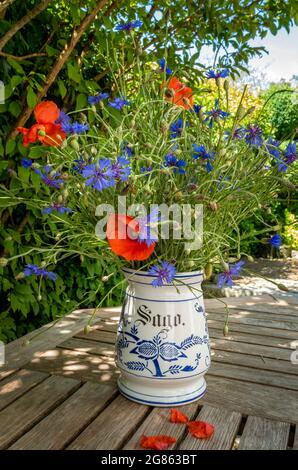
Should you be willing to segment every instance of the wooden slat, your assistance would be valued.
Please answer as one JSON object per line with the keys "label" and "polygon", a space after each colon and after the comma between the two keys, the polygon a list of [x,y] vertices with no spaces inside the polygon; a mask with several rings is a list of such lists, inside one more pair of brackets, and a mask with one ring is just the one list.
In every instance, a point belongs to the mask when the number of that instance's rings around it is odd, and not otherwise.
{"label": "wooden slat", "polygon": [[7,368],[9,367],[5,364],[6,365],[0,366],[0,381],[13,374],[17,372],[19,370],[16,368]]}
{"label": "wooden slat", "polygon": [[294,439],[293,448],[294,450],[298,450],[298,424],[296,424],[295,435]]}
{"label": "wooden slat", "polygon": [[0,410],[4,409],[7,406],[19,397],[39,383],[46,379],[49,375],[41,372],[25,370],[19,370],[14,376],[10,376],[3,380],[0,384]]}
{"label": "wooden slat", "polygon": [[[58,344],[71,337],[85,326],[94,309],[87,309],[85,310],[77,310],[66,316],[59,321],[48,324],[35,331],[31,332],[24,336],[6,345],[5,352],[6,360],[6,364],[0,368],[0,378],[3,377],[5,372],[20,368],[30,360],[33,355],[37,357],[49,349],[53,348]],[[107,308],[99,309],[97,314],[94,319],[95,324],[103,319],[116,322],[119,317],[121,308]],[[24,343],[30,340],[30,344],[24,347]]]}
{"label": "wooden slat", "polygon": [[298,423],[298,409],[297,405],[298,399],[298,392],[296,391],[282,389],[265,385],[256,384],[230,379],[208,375],[207,380],[207,392],[201,400],[201,404],[207,404],[216,407],[222,407],[227,410],[236,411],[246,415],[258,415],[262,417],[275,419],[282,421],[293,423]]}
{"label": "wooden slat", "polygon": [[235,341],[249,344],[253,344],[265,346],[272,346],[278,348],[292,350],[291,342],[294,340],[281,338],[265,336],[260,334],[255,334],[236,332],[229,331],[228,335],[224,337],[223,333],[222,328],[219,330],[209,326],[209,334],[211,338],[218,339],[224,339],[228,341]]}
{"label": "wooden slat", "polygon": [[[262,315],[255,317],[251,315],[246,315],[239,313],[229,313],[229,324],[236,323],[247,325],[253,325],[257,326],[268,327],[276,329],[289,330],[293,330],[298,331],[298,321],[290,320],[278,320],[273,317],[267,317],[265,314],[265,318],[262,318]],[[209,321],[209,319],[218,320],[223,313],[207,313],[207,317]]]}
{"label": "wooden slat", "polygon": [[[174,424],[169,421],[170,412],[170,408],[154,408],[141,425],[136,431],[123,448],[125,450],[140,450],[139,442],[142,435],[148,436],[153,435],[161,435],[159,434],[169,435],[177,439],[177,444],[185,432],[185,424]],[[179,411],[185,413],[190,419],[194,419],[197,414],[199,402],[196,402],[191,404],[179,407]]]}
{"label": "wooden slat", "polygon": [[80,388],[71,396],[17,441],[12,445],[11,449],[20,450],[55,450],[62,449],[70,443],[98,414],[115,395],[117,392],[113,384],[107,385],[88,382]]}
{"label": "wooden slat", "polygon": [[236,341],[230,341],[224,338],[220,339],[215,339],[211,339],[211,349],[217,350],[234,352],[239,353],[250,355],[258,356],[266,358],[270,358],[279,360],[288,361],[290,360],[290,356],[292,351],[289,349],[283,349],[270,346],[263,346],[254,344],[254,345]]}
{"label": "wooden slat", "polygon": [[[253,306],[245,306],[245,308],[240,308],[240,306],[233,305],[229,309],[232,313],[235,309],[235,311],[239,311],[239,310],[253,313],[255,316],[259,313],[267,315],[271,315],[274,314],[274,317],[281,317],[288,316],[293,317],[297,319],[298,317],[298,305],[290,305],[286,306],[277,304],[278,305],[263,303],[259,303]],[[221,309],[209,307],[208,311],[213,312],[224,311]]]}
{"label": "wooden slat", "polygon": [[283,389],[298,390],[298,376],[291,375],[279,372],[275,372],[232,364],[218,363],[213,359],[211,363],[211,367],[208,372],[207,381],[209,374],[212,375],[240,380],[244,382],[258,383],[278,387]]}
{"label": "wooden slat", "polygon": [[207,439],[196,439],[191,434],[187,434],[185,438],[179,447],[180,450],[227,450],[231,449],[241,421],[242,417],[240,413],[226,410],[222,408],[216,408],[209,406],[204,406],[196,419],[207,422],[213,425],[215,428],[214,435]]}
{"label": "wooden slat", "polygon": [[74,335],[75,338],[92,340],[93,341],[97,341],[106,343],[111,344],[115,344],[116,334],[116,333],[108,331],[92,329],[87,335],[83,331],[78,333]]}
{"label": "wooden slat", "polygon": [[128,400],[122,396],[120,394],[74,441],[67,449],[94,450],[111,450],[121,448],[127,439],[145,417],[149,410],[148,406],[138,404]]}
{"label": "wooden slat", "polygon": [[[297,330],[290,331],[292,330],[284,330],[276,328],[272,328],[265,326],[260,326],[229,322],[229,332],[232,333],[239,332],[247,334],[257,335],[261,335],[267,337],[271,337],[290,340],[294,341],[297,340]],[[212,318],[208,317],[208,324],[210,328],[216,328],[222,332],[224,324],[224,317],[220,320],[215,320]]]}
{"label": "wooden slat", "polygon": [[59,345],[58,348],[73,350],[80,352],[104,356],[112,358],[115,357],[115,346],[110,344],[84,339],[76,338],[72,338],[64,342]]}
{"label": "wooden slat", "polygon": [[48,351],[41,356],[33,360],[26,365],[26,368],[33,370],[37,370],[79,379],[80,380],[88,380],[98,382],[111,382],[116,383],[118,371],[116,370],[113,359],[109,357],[94,355],[79,351],[74,351],[57,348],[53,350]]}
{"label": "wooden slat", "polygon": [[288,361],[283,360],[279,360],[261,356],[257,356],[226,351],[213,349],[215,350],[211,350],[211,359],[218,362],[222,362],[228,364],[233,364],[242,365],[263,370],[268,370],[275,371],[283,373],[292,374],[297,376],[297,366],[290,362],[290,355]]}
{"label": "wooden slat", "polygon": [[47,413],[57,406],[66,398],[79,387],[80,382],[72,379],[57,377],[50,377],[15,401],[6,408],[0,412],[0,448],[3,449],[10,445],[45,416]]}
{"label": "wooden slat", "polygon": [[286,450],[287,446],[290,427],[289,423],[275,421],[254,416],[249,416],[245,425],[243,433],[240,440],[239,450]]}

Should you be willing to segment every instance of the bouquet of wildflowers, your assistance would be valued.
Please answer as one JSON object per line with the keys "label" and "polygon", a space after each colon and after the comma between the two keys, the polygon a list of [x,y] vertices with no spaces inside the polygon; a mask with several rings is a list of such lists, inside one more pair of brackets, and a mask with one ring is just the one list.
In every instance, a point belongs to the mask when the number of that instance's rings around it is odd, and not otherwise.
{"label": "bouquet of wildflowers", "polygon": [[[21,163],[31,175],[27,182],[38,179],[41,187],[37,198],[25,202],[32,208],[39,210],[45,232],[54,227],[56,235],[51,245],[43,248],[44,266],[25,265],[23,275],[37,276],[55,281],[54,265],[69,256],[89,257],[97,259],[107,267],[108,274],[110,262],[152,272],[155,286],[175,282],[175,273],[204,269],[208,277],[213,266],[218,266],[221,273],[218,278],[219,285],[232,284],[232,276],[240,273],[246,253],[241,251],[241,237],[250,236],[239,232],[240,223],[276,196],[287,169],[296,159],[296,146],[292,143],[282,150],[278,142],[264,137],[262,130],[254,120],[253,109],[243,109],[244,90],[236,113],[230,114],[228,70],[209,70],[197,91],[180,76],[174,76],[163,58],[155,69],[148,68],[135,84],[129,76],[111,91],[103,91],[88,99],[89,107],[73,114],[61,110],[51,101],[42,102],[35,109],[36,123],[29,129],[18,129],[24,135],[23,145],[44,145],[44,161],[42,165],[26,157]],[[15,190],[8,193],[3,189],[4,205],[24,203],[24,199]],[[206,89],[205,81],[214,80],[216,84],[213,108],[205,105],[211,100],[202,90]],[[276,248],[281,244],[280,234],[275,234],[267,240]]]}

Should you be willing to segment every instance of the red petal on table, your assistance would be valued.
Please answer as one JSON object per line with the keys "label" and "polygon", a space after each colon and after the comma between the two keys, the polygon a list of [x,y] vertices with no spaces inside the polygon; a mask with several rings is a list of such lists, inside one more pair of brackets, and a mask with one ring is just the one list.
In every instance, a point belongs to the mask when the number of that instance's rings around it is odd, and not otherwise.
{"label": "red petal on table", "polygon": [[171,445],[175,443],[176,443],[176,439],[172,437],[167,435],[147,436],[142,435],[140,439],[140,446],[145,449],[162,450],[166,450]]}
{"label": "red petal on table", "polygon": [[203,439],[208,438],[212,436],[214,432],[214,426],[206,422],[202,421],[190,421],[188,424],[188,429],[191,434],[195,437],[201,439]]}
{"label": "red petal on table", "polygon": [[175,423],[184,423],[184,424],[189,422],[189,418],[183,413],[180,411],[176,409],[171,409],[170,412],[170,422]]}

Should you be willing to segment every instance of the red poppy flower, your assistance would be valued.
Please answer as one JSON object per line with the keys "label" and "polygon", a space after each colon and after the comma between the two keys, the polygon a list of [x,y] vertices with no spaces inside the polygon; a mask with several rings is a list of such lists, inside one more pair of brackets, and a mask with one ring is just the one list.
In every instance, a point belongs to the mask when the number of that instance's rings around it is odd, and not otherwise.
{"label": "red poppy flower", "polygon": [[170,412],[170,422],[175,423],[188,423],[189,419],[185,414],[180,411],[176,409],[171,409]]}
{"label": "red poppy flower", "polygon": [[175,443],[176,443],[176,439],[170,436],[164,435],[150,436],[146,436],[142,435],[140,439],[140,446],[145,449],[162,450],[166,450],[171,445]]}
{"label": "red poppy flower", "polygon": [[38,124],[52,124],[58,119],[60,112],[60,111],[56,104],[52,101],[44,101],[36,105],[34,109],[34,113],[36,120]]}
{"label": "red poppy flower", "polygon": [[166,99],[170,101],[174,104],[183,107],[188,110],[194,104],[193,93],[192,89],[188,87],[184,84],[176,77],[172,77],[167,85],[167,89],[165,95]]}
{"label": "red poppy flower", "polygon": [[195,437],[201,439],[203,439],[208,438],[212,436],[214,432],[214,426],[206,422],[202,421],[190,421],[188,424],[188,429],[191,434]]}
{"label": "red poppy flower", "polygon": [[138,234],[140,230],[138,221],[132,217],[120,214],[111,214],[108,220],[106,233],[109,244],[113,252],[129,261],[138,260],[145,260],[154,252],[155,244],[153,241],[148,247],[146,241],[138,241]]}
{"label": "red poppy flower", "polygon": [[24,135],[23,144],[26,148],[30,143],[34,143],[40,141],[44,145],[53,146],[57,146],[61,145],[61,142],[66,138],[66,134],[62,130],[61,125],[52,123],[41,125],[43,124],[35,124],[29,129],[21,127],[17,128],[18,131]]}

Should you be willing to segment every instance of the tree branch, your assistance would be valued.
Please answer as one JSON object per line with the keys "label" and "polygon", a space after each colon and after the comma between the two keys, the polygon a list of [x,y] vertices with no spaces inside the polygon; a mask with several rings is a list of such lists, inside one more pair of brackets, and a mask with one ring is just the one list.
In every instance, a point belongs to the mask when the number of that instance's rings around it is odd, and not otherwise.
{"label": "tree branch", "polygon": [[[74,29],[70,40],[68,44],[66,44],[63,50],[60,54],[56,62],[47,77],[44,85],[37,95],[37,102],[39,102],[47,93],[50,87],[53,83],[67,60],[70,56],[84,32],[90,25],[94,20],[99,12],[106,4],[108,0],[99,0],[96,6],[91,13],[84,18],[78,27]],[[23,127],[26,122],[32,114],[33,109],[27,106],[21,115],[15,127]],[[14,129],[10,134],[9,138],[14,138],[18,132]]]}
{"label": "tree branch", "polygon": [[0,5],[0,14],[6,10],[10,5],[14,3],[15,0],[3,0]]}
{"label": "tree branch", "polygon": [[13,59],[17,61],[20,61],[36,57],[47,56],[47,53],[32,53],[27,55],[21,56],[16,56],[11,54],[5,53],[0,51],[0,56]]}
{"label": "tree branch", "polygon": [[43,0],[25,15],[11,27],[9,31],[0,39],[0,51],[1,51],[9,40],[21,29],[35,17],[47,8],[47,7],[52,0]]}

